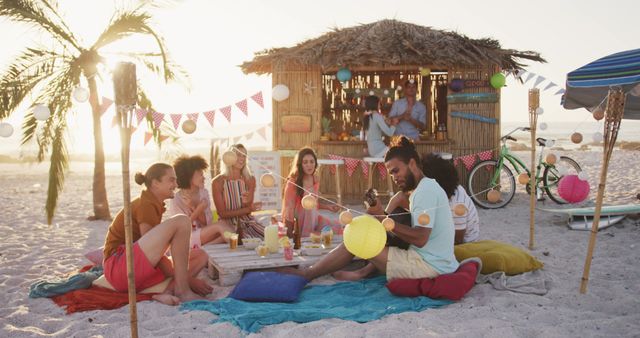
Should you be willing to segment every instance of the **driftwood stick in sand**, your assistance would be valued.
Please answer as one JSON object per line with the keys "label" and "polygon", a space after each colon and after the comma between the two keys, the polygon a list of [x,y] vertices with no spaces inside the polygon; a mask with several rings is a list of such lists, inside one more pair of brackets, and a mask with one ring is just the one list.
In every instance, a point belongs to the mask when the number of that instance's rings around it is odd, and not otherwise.
{"label": "driftwood stick in sand", "polygon": [[529,181],[530,187],[530,229],[529,248],[531,251],[534,247],[535,239],[535,207],[537,195],[536,163],[535,159],[536,147],[536,138],[537,116],[538,118],[537,110],[539,107],[539,89],[534,88],[529,90],[528,96],[529,100],[529,119],[531,138],[531,154],[530,177]]}

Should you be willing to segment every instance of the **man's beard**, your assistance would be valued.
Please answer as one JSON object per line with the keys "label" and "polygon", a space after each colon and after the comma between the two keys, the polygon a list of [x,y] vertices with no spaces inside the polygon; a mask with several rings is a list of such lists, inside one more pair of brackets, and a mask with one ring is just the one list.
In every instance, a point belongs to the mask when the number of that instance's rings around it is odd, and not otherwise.
{"label": "man's beard", "polygon": [[403,188],[402,189],[403,192],[407,192],[411,191],[415,189],[417,185],[417,182],[414,174],[409,170],[407,175],[405,179],[405,183]]}

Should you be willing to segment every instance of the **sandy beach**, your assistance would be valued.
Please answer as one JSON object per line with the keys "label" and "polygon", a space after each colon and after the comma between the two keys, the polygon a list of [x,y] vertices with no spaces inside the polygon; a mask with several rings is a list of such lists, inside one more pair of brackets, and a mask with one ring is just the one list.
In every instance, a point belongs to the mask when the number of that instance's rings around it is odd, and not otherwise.
{"label": "sandy beach", "polygon": [[[599,233],[591,270],[588,294],[582,295],[578,291],[587,248],[589,231],[570,231],[554,214],[536,212],[536,247],[531,253],[545,264],[544,273],[552,280],[550,292],[541,296],[494,290],[490,284],[477,285],[459,302],[437,309],[392,315],[364,324],[335,319],[299,324],[291,322],[266,327],[249,337],[303,337],[318,336],[341,337],[421,337],[434,336],[457,337],[638,337],[640,330],[640,221],[628,219]],[[91,181],[92,163],[72,163],[52,226],[46,225],[44,208],[48,178],[45,166],[30,166],[15,164],[0,164],[0,185],[4,190],[1,200],[0,227],[0,337],[125,337],[129,335],[129,308],[124,307],[117,310],[81,312],[68,315],[50,300],[28,298],[29,285],[39,279],[51,279],[71,272],[88,263],[83,254],[102,245],[108,225],[105,221],[88,222],[86,218],[92,207]],[[143,302],[138,305],[139,334],[143,337],[239,337],[245,335],[230,323],[209,324],[217,317],[207,312],[181,312],[176,308],[153,302]],[[479,210],[481,223],[481,239],[494,239],[525,248],[529,239],[529,198],[521,188],[511,204],[500,210]],[[635,197],[640,191],[640,152],[615,149],[611,160],[605,200],[607,204],[640,203]],[[588,201],[579,205],[593,205],[602,157],[601,149],[594,147],[592,151],[557,152],[574,157],[588,173],[592,192]],[[119,172],[119,163],[109,163],[107,173],[107,186],[112,215],[122,207],[122,184]],[[217,286],[216,281],[208,280],[215,288],[209,299],[225,297],[233,288]],[[141,187],[132,184],[132,196],[138,196]],[[320,278],[316,283],[332,283],[333,278]],[[543,206],[556,207],[552,201],[547,200]],[[527,159],[529,153],[519,152],[520,158]],[[144,169],[132,166],[132,171]]]}

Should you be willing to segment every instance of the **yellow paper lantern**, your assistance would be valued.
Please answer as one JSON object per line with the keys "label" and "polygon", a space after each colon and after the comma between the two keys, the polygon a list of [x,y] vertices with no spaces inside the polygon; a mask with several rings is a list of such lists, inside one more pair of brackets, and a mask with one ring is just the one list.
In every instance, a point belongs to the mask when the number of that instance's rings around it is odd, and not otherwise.
{"label": "yellow paper lantern", "polygon": [[498,190],[492,189],[487,194],[487,200],[491,203],[495,203],[499,201],[500,199],[501,194],[500,193]]}
{"label": "yellow paper lantern", "polygon": [[388,217],[387,216],[384,220],[383,218],[382,224],[386,231],[393,231],[393,230],[395,227],[395,221],[392,219]]}
{"label": "yellow paper lantern", "polygon": [[269,173],[266,173],[261,176],[260,181],[261,185],[266,188],[270,188],[275,186],[275,179],[273,175]]}
{"label": "yellow paper lantern", "polygon": [[429,76],[431,73],[431,69],[429,68],[424,67],[420,67],[420,72],[421,76]]}
{"label": "yellow paper lantern", "polygon": [[571,141],[576,144],[577,144],[581,143],[583,139],[583,135],[581,133],[577,132],[576,132],[571,135]]}
{"label": "yellow paper lantern", "polygon": [[237,159],[237,156],[235,152],[231,151],[226,151],[222,156],[222,160],[224,164],[228,166],[232,166],[236,163]]}
{"label": "yellow paper lantern", "polygon": [[385,229],[381,223],[375,218],[369,215],[363,215],[354,218],[346,227],[343,234],[343,239],[346,249],[352,254],[363,259],[369,259],[378,255],[384,248],[387,239]]}
{"label": "yellow paper lantern", "polygon": [[316,208],[317,204],[317,201],[315,197],[311,195],[307,195],[303,197],[301,201],[302,207],[307,210],[310,210]]}
{"label": "yellow paper lantern", "polygon": [[352,213],[348,210],[345,211],[341,212],[339,216],[339,221],[342,225],[346,225],[352,222],[353,217]]}
{"label": "yellow paper lantern", "polygon": [[197,126],[196,125],[195,121],[188,119],[189,120],[185,120],[182,125],[182,130],[187,134],[191,134],[194,132],[195,132]]}
{"label": "yellow paper lantern", "polygon": [[545,160],[546,162],[547,163],[552,165],[556,163],[557,161],[557,156],[554,154],[552,153],[547,155]]}
{"label": "yellow paper lantern", "polygon": [[465,205],[463,204],[456,204],[454,207],[454,214],[457,216],[463,216],[467,213],[467,209]]}
{"label": "yellow paper lantern", "polygon": [[423,213],[419,215],[418,219],[418,223],[421,225],[428,225],[430,222],[430,217],[427,213]]}
{"label": "yellow paper lantern", "polygon": [[525,173],[521,173],[518,177],[518,183],[521,184],[525,185],[529,183],[530,179],[529,174]]}

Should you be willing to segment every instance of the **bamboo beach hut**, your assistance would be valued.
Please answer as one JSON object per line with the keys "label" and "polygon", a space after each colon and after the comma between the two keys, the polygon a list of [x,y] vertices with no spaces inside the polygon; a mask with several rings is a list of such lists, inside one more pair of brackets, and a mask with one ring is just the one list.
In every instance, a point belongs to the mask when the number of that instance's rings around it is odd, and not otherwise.
{"label": "bamboo beach hut", "polygon": [[[502,49],[498,41],[489,38],[472,39],[460,34],[393,20],[382,20],[374,23],[334,30],[316,38],[305,41],[293,47],[277,48],[257,52],[253,60],[245,62],[240,66],[245,73],[271,74],[273,85],[285,85],[290,91],[287,99],[273,102],[273,148],[282,154],[281,169],[286,172],[295,151],[305,145],[313,146],[321,159],[333,154],[351,158],[362,158],[366,155],[366,142],[359,139],[363,114],[362,100],[372,92],[382,98],[383,110],[389,110],[393,101],[402,96],[401,87],[407,79],[417,81],[418,98],[427,108],[427,126],[416,143],[421,153],[434,151],[451,153],[455,157],[498,148],[500,135],[500,90],[491,86],[489,78],[496,73],[514,73],[523,67],[522,60],[545,62],[537,52]],[[342,195],[348,200],[360,200],[367,184],[362,172],[357,169],[349,180],[342,180]],[[322,176],[323,193],[333,187],[333,180],[325,170]],[[385,180],[376,180],[373,186],[385,189]],[[466,177],[466,169],[459,167],[461,178]]]}

